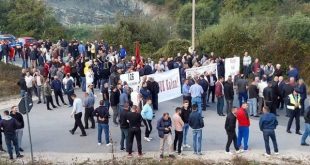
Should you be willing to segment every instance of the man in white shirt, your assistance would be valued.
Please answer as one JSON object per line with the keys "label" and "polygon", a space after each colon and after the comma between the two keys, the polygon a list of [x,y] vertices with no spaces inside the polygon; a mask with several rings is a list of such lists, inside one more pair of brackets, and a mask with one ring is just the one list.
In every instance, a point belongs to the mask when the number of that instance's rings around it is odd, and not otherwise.
{"label": "man in white shirt", "polygon": [[265,75],[264,75],[261,81],[262,82],[259,82],[257,87],[258,87],[259,92],[258,107],[258,112],[261,113],[262,113],[262,109],[264,105],[264,101],[263,90],[268,86],[267,81],[267,79]]}
{"label": "man in white shirt", "polygon": [[31,77],[29,70],[28,72],[27,70],[25,78],[27,88],[27,92],[29,97],[32,98],[32,94],[33,88],[34,79],[32,75]]}
{"label": "man in white shirt", "polygon": [[81,119],[82,118],[83,106],[82,100],[79,98],[77,98],[76,94],[72,94],[71,97],[74,100],[73,105],[73,109],[71,115],[71,119],[74,116],[75,121],[74,128],[71,130],[68,131],[73,135],[77,128],[78,126],[81,130],[82,134],[80,135],[81,137],[86,136],[87,136],[83,125]]}
{"label": "man in white shirt", "polygon": [[249,56],[247,50],[244,54],[243,61],[243,72],[246,78],[247,78],[250,72],[251,62],[251,56]]}

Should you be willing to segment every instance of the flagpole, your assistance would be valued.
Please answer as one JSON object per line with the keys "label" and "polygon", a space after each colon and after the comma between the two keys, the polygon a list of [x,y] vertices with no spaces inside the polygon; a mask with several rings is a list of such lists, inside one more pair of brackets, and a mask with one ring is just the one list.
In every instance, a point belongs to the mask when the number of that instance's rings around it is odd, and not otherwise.
{"label": "flagpole", "polygon": [[195,0],[192,0],[192,49],[194,52],[195,48]]}

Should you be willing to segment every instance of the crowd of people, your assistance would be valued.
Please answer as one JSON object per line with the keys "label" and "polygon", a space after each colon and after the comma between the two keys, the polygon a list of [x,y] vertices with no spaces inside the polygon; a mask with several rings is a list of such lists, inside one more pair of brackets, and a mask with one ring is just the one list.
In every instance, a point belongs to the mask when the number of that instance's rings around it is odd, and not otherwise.
{"label": "crowd of people", "polygon": [[[269,136],[274,144],[275,153],[278,154],[275,130],[278,123],[277,118],[279,110],[285,110],[288,119],[287,132],[291,134],[291,125],[294,118],[296,123],[295,133],[301,135],[300,128],[300,116],[304,116],[306,125],[300,145],[307,146],[306,139],[310,134],[310,107],[306,112],[305,103],[307,96],[306,86],[296,67],[290,66],[287,72],[282,69],[280,64],[273,65],[270,61],[264,66],[256,57],[254,61],[247,51],[244,54],[240,73],[225,80],[224,58],[217,56],[213,53],[200,55],[195,52],[182,54],[178,53],[176,57],[160,58],[158,62],[154,62],[151,58],[136,57],[127,55],[126,49],[121,45],[117,49],[103,41],[86,42],[74,40],[69,42],[63,39],[54,44],[48,40],[26,47],[15,48],[15,55],[12,59],[19,57],[23,60],[21,77],[18,83],[21,93],[21,97],[38,97],[38,104],[45,103],[48,111],[61,106],[72,107],[71,117],[75,119],[74,127],[70,131],[71,135],[76,132],[78,126],[82,132],[81,136],[87,136],[85,129],[96,128],[95,118],[97,118],[98,136],[98,145],[102,145],[102,131],[105,135],[105,142],[107,146],[111,145],[109,129],[110,109],[113,114],[112,119],[113,125],[120,128],[120,150],[128,152],[128,156],[132,157],[132,147],[134,138],[136,138],[139,155],[142,155],[141,132],[141,127],[145,127],[144,140],[148,142],[152,141],[151,134],[153,130],[153,120],[158,109],[158,94],[160,90],[157,82],[147,75],[163,72],[178,68],[180,72],[180,77],[182,84],[183,103],[175,109],[175,113],[171,116],[166,111],[157,122],[156,127],[160,141],[160,158],[164,156],[164,145],[168,143],[169,149],[168,153],[170,157],[174,157],[174,151],[181,155],[183,149],[191,147],[187,139],[189,128],[191,128],[193,135],[193,148],[194,154],[201,155],[202,128],[204,127],[203,112],[207,110],[210,105],[216,102],[218,116],[226,116],[225,129],[228,135],[226,149],[226,154],[231,154],[229,147],[233,141],[237,154],[248,150],[248,141],[250,130],[250,117],[261,117],[259,126],[263,133],[266,147],[266,156],[270,156]],[[120,74],[135,72],[137,71],[142,78],[138,90],[134,90],[125,82],[120,79]],[[208,72],[190,77],[186,77],[186,69],[212,64],[217,63],[217,74]],[[79,98],[75,92],[79,87],[84,93],[83,99]],[[1,57],[8,54],[8,49],[1,48]],[[95,108],[95,100],[101,95],[99,107]],[[237,107],[233,105],[235,98],[237,94],[239,103]],[[235,133],[236,121],[238,121],[238,137]],[[84,112],[84,124],[81,120]],[[57,104],[54,104],[52,93]],[[64,99],[63,95],[67,95],[67,100]],[[224,112],[225,101],[226,107]]]}

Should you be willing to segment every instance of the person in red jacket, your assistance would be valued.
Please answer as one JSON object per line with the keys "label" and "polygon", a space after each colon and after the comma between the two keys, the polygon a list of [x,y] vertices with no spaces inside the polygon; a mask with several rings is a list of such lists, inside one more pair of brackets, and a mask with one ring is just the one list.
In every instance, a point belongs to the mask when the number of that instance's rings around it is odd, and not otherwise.
{"label": "person in red jacket", "polygon": [[250,123],[249,116],[247,112],[248,104],[245,102],[244,102],[241,107],[237,110],[236,115],[238,122],[238,135],[237,144],[239,148],[240,148],[242,140],[243,140],[243,150],[248,150],[248,145],[249,133],[249,129]]}
{"label": "person in red jacket", "polygon": [[64,67],[64,71],[65,75],[70,74],[71,74],[71,67],[69,63],[66,63]]}

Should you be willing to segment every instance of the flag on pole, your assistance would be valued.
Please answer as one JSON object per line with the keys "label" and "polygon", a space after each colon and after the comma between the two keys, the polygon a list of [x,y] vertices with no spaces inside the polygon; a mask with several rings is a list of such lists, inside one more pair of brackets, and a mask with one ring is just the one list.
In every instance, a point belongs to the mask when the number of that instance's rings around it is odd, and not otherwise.
{"label": "flag on pole", "polygon": [[141,60],[140,49],[140,45],[138,41],[135,43],[135,49],[136,63],[137,65],[140,64]]}

